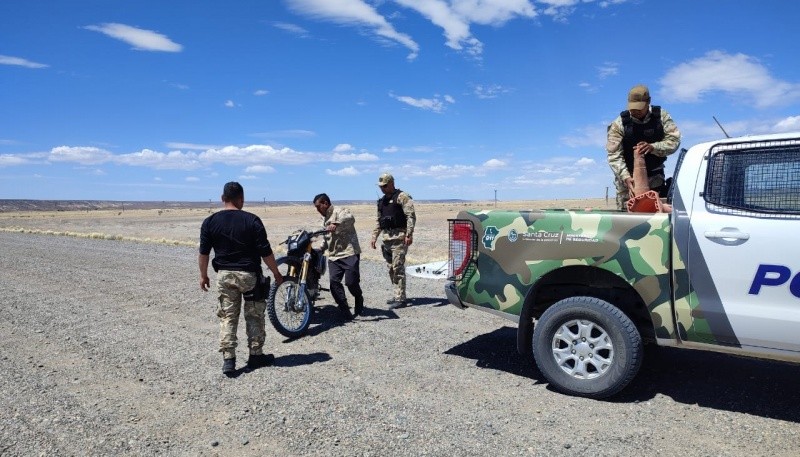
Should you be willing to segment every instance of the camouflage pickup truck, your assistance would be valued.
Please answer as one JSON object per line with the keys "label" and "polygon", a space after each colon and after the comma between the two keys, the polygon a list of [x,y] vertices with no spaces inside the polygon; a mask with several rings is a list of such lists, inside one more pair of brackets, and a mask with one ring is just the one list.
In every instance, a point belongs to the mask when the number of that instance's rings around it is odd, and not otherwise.
{"label": "camouflage pickup truck", "polygon": [[444,289],[449,301],[457,307],[482,310],[518,322],[517,349],[521,354],[532,356],[544,377],[558,390],[573,395],[602,398],[618,393],[634,378],[643,360],[643,344],[715,351],[800,363],[800,244],[793,241],[800,228],[800,133],[728,139],[698,145],[680,153],[669,198],[673,212],[650,214],[584,210],[503,211],[463,211],[449,221],[449,279]]}

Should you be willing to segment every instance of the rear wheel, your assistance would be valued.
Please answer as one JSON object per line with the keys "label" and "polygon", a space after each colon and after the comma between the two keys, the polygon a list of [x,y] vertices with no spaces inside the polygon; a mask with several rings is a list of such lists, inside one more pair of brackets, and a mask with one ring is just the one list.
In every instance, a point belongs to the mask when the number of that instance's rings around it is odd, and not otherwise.
{"label": "rear wheel", "polygon": [[556,303],[545,311],[536,324],[532,340],[532,350],[538,368],[555,389],[568,394],[596,398],[605,398],[622,390],[636,375],[641,365],[643,348],[641,337],[633,322],[618,308],[607,302],[596,298],[583,296],[567,298]]}
{"label": "rear wheel", "polygon": [[271,287],[267,303],[267,314],[272,325],[279,333],[289,338],[297,338],[305,334],[309,326],[312,312],[312,303],[311,298],[307,291],[301,291],[296,278],[287,276],[280,285]]}

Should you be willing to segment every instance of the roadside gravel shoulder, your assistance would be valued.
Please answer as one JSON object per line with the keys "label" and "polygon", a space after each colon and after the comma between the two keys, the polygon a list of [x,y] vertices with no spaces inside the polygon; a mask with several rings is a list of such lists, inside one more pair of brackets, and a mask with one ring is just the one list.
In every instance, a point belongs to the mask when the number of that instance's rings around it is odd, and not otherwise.
{"label": "roadside gravel shoulder", "polygon": [[[795,455],[800,438],[800,393],[793,387],[800,376],[799,366],[663,348],[648,354],[641,373],[624,393],[608,402],[569,397],[550,390],[532,364],[515,352],[515,329],[511,323],[475,310],[460,310],[445,304],[441,281],[409,278],[408,292],[413,306],[390,312],[384,303],[391,292],[383,263],[362,261],[362,285],[367,298],[365,315],[351,322],[341,321],[327,292],[319,303],[309,336],[289,342],[268,326],[266,348],[276,355],[275,365],[224,378],[218,351],[214,296],[198,290],[196,249],[187,247],[16,233],[0,233],[3,268],[0,283],[4,309],[0,322],[0,455],[324,455],[369,456],[402,455],[709,455]],[[239,346],[239,369],[246,359],[244,345]],[[241,321],[239,341],[246,341]]]}

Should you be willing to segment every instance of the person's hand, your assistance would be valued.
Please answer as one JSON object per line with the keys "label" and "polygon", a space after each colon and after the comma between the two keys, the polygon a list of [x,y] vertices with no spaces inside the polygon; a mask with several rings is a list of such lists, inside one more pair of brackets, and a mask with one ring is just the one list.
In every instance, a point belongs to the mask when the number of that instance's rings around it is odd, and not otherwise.
{"label": "person's hand", "polygon": [[654,149],[653,145],[643,141],[634,146],[634,150],[637,154],[644,155],[652,152]]}
{"label": "person's hand", "polygon": [[277,275],[273,275],[274,277],[275,285],[276,287],[280,285],[283,281],[283,276],[279,274]]}
{"label": "person's hand", "polygon": [[370,245],[372,249],[376,249],[376,240],[377,239],[373,238],[370,243]]}
{"label": "person's hand", "polygon": [[336,229],[336,224],[330,223],[326,228],[327,231],[330,232],[334,232]]}
{"label": "person's hand", "polygon": [[412,243],[412,236],[410,235],[406,235],[404,239],[404,243],[406,246],[410,246]]}
{"label": "person's hand", "polygon": [[210,283],[208,276],[202,276],[200,279],[200,286],[201,290],[205,292],[209,289]]}
{"label": "person's hand", "polygon": [[634,188],[634,181],[632,177],[629,177],[624,179],[624,183],[627,188],[631,190],[635,189]]}

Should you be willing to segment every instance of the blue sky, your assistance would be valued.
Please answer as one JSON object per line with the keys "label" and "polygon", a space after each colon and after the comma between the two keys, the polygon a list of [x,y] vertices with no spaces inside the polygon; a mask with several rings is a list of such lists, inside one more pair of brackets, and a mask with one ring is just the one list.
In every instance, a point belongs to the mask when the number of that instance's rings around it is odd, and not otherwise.
{"label": "blue sky", "polygon": [[628,88],[640,83],[649,85],[653,100],[671,113],[683,135],[683,147],[723,136],[711,116],[716,116],[730,135],[800,131],[800,69],[795,52],[800,32],[786,21],[800,17],[800,2],[727,0],[401,0],[135,1],[0,1],[0,199],[63,199],[217,201],[224,183],[234,179],[244,184],[247,200],[306,200],[323,191],[335,200],[377,198],[377,175],[388,170],[415,199],[493,199],[505,200],[602,197],[613,180],[604,149],[606,125],[624,109]]}

